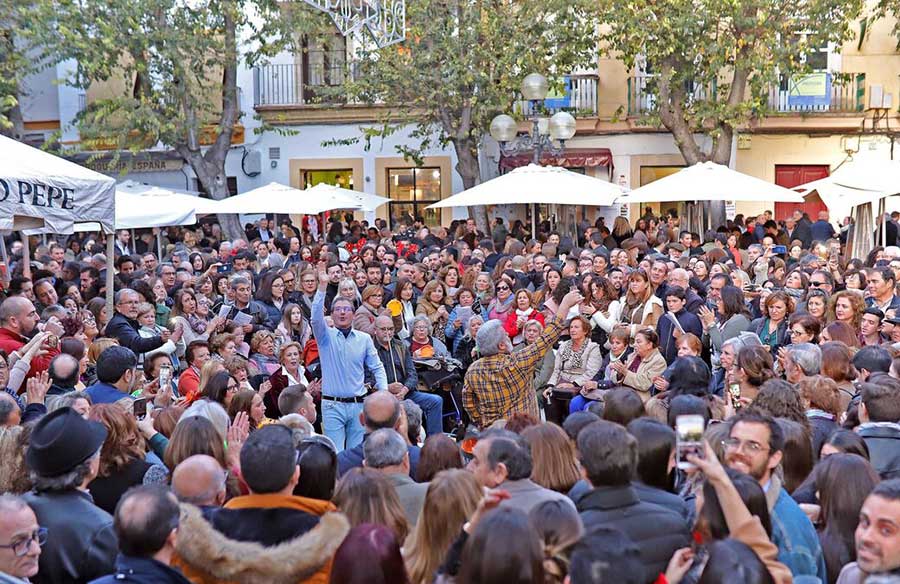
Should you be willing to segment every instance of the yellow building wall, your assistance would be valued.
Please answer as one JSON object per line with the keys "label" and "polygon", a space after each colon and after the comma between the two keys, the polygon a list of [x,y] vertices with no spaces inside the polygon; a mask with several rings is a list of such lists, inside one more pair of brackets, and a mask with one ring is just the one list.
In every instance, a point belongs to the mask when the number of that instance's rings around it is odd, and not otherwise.
{"label": "yellow building wall", "polygon": [[[776,165],[828,165],[832,170],[846,158],[844,148],[847,143],[840,135],[828,136],[788,135],[766,135],[754,134],[751,138],[751,148],[738,150],[735,162],[735,170],[774,183]],[[748,214],[758,214],[767,209],[773,210],[774,202],[756,203],[739,201],[736,205],[736,213]]]}

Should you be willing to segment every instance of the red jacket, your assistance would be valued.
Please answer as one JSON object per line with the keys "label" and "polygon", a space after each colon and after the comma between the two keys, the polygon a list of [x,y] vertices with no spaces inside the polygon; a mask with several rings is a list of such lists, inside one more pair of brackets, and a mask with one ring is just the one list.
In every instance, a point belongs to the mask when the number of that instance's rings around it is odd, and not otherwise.
{"label": "red jacket", "polygon": [[[512,339],[522,331],[517,326],[518,316],[515,309],[512,309],[503,324],[504,328],[509,335],[510,339]],[[543,327],[545,323],[545,317],[540,311],[533,309],[531,313],[528,315],[527,320],[537,320]]]}
{"label": "red jacket", "polygon": [[[2,350],[8,355],[22,348],[29,340],[21,335],[6,328],[0,327],[0,350]],[[31,366],[26,378],[30,378],[48,369],[50,362],[60,351],[57,347],[52,349],[47,349],[47,354],[43,356],[33,358],[31,362]]]}
{"label": "red jacket", "polygon": [[192,403],[199,398],[199,375],[194,367],[189,367],[180,375],[177,387],[178,392],[180,396],[185,397],[188,404]]}

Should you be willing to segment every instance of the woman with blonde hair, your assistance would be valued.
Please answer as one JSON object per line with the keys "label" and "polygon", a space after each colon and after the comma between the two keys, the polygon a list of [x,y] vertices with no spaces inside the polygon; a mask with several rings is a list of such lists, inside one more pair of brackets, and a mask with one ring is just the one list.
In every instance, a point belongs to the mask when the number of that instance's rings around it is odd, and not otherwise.
{"label": "woman with blonde hair", "polygon": [[407,568],[412,584],[429,584],[434,580],[434,575],[444,560],[447,552],[477,507],[483,492],[471,472],[460,469],[440,471],[429,483],[423,508],[418,521],[403,550]]}
{"label": "woman with blonde hair", "polygon": [[0,493],[22,494],[31,490],[33,486],[29,476],[28,468],[25,461],[25,454],[29,443],[32,424],[7,427],[0,427],[0,459],[3,463],[0,467]]}
{"label": "woman with blonde hair", "polygon": [[642,269],[637,269],[630,274],[628,278],[627,291],[625,295],[624,305],[621,315],[621,323],[629,326],[632,339],[639,330],[646,328],[655,328],[664,311],[661,299],[655,296],[647,272]]}
{"label": "woman with blonde hair", "polygon": [[614,221],[611,233],[612,237],[616,240],[617,244],[621,246],[623,241],[632,237],[634,235],[630,225],[625,217],[617,216]]}
{"label": "woman with blonde hair", "polygon": [[419,299],[416,310],[416,316],[422,315],[427,316],[432,326],[431,335],[444,342],[446,341],[445,333],[444,329],[449,319],[450,310],[448,304],[448,294],[446,285],[439,280],[435,279],[428,282],[425,287],[423,292]]}
{"label": "woman with blonde hair", "polygon": [[533,462],[531,480],[544,487],[562,493],[567,493],[581,477],[573,444],[561,427],[553,423],[545,422],[526,428],[521,434],[530,447]]}
{"label": "woman with blonde hair", "polygon": [[865,301],[862,295],[851,291],[844,290],[837,292],[831,296],[828,304],[827,323],[838,322],[843,322],[847,324],[855,331],[859,331],[861,326],[862,315],[865,309]]}
{"label": "woman with blonde hair", "polygon": [[374,338],[375,334],[375,318],[384,311],[383,304],[385,294],[382,286],[376,285],[370,285],[365,287],[361,295],[362,301],[355,312],[352,324],[353,329],[366,333]]}
{"label": "woman with blonde hair", "polygon": [[404,541],[409,531],[409,524],[394,487],[381,472],[371,469],[362,467],[352,469],[345,474],[338,483],[333,499],[334,503],[350,522],[351,528],[366,523],[371,523],[385,526],[391,529],[399,541]]}

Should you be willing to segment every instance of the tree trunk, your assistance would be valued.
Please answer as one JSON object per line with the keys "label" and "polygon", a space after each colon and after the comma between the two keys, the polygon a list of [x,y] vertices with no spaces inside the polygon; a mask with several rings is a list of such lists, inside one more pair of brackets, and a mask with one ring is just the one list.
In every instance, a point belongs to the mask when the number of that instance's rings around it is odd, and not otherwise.
{"label": "tree trunk", "polygon": [[[185,145],[175,148],[193,169],[204,189],[212,199],[223,200],[229,196],[225,167],[225,156],[219,156],[209,159],[198,152],[190,152]],[[236,214],[219,214],[218,219],[224,235],[231,240],[247,238]]]}
{"label": "tree trunk", "polygon": [[[457,159],[456,169],[462,180],[464,189],[472,188],[481,182],[481,171],[476,149],[469,148],[467,143],[454,141],[454,145],[457,155]],[[476,223],[476,228],[480,231],[487,237],[491,236],[490,225],[488,219],[486,207],[482,205],[467,208],[470,219],[474,219]]]}

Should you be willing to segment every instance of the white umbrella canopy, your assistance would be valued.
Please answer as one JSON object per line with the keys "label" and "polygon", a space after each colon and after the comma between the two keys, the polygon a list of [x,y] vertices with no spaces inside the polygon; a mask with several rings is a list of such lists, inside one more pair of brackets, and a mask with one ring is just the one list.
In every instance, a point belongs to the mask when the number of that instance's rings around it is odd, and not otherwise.
{"label": "white umbrella canopy", "polygon": [[835,184],[854,189],[873,191],[882,193],[882,197],[900,193],[900,161],[869,159],[858,159],[849,161],[842,165],[829,177]]}
{"label": "white umbrella canopy", "polygon": [[800,185],[793,189],[800,193],[805,197],[814,192],[818,194],[822,201],[827,206],[833,221],[838,221],[851,214],[853,207],[875,202],[881,199],[886,195],[878,191],[852,188],[835,183],[833,175],[828,177]]}
{"label": "white umbrella canopy", "polygon": [[109,231],[114,230],[115,180],[107,176],[12,139],[0,136],[0,229],[11,230],[39,228],[48,233],[71,233],[75,222],[96,221]]}
{"label": "white umbrella canopy", "polygon": [[[117,195],[124,194],[144,197],[161,205],[173,204],[183,207],[191,208],[196,214],[204,215],[218,213],[220,204],[218,201],[201,197],[199,192],[176,189],[156,186],[127,179],[116,186]],[[117,223],[120,216],[117,212]]]}
{"label": "white umbrella canopy", "polygon": [[316,214],[336,209],[358,209],[362,208],[361,200],[334,192],[310,193],[312,189],[306,191],[274,182],[269,184],[235,196],[230,197],[219,202],[217,213],[251,214],[262,213],[302,214]]}
{"label": "white umbrella canopy", "polygon": [[570,171],[563,168],[530,164],[514,169],[508,173],[475,186],[432,205],[427,208],[467,207],[481,205],[524,204],[552,204],[598,206],[606,206],[613,205],[618,197],[622,196],[624,191],[616,184]]}
{"label": "white umbrella canopy", "polygon": [[356,200],[361,204],[360,211],[374,211],[383,204],[390,202],[390,199],[372,194],[343,188],[323,183],[319,183],[313,187],[304,190],[307,196],[317,196],[321,195],[328,196],[337,196],[349,198]]}
{"label": "white umbrella canopy", "polygon": [[710,162],[702,162],[683,169],[678,172],[631,191],[625,196],[619,199],[619,203],[673,202],[696,201],[737,201],[784,202],[803,203],[803,197],[798,193],[758,178],[735,171],[723,165]]}

